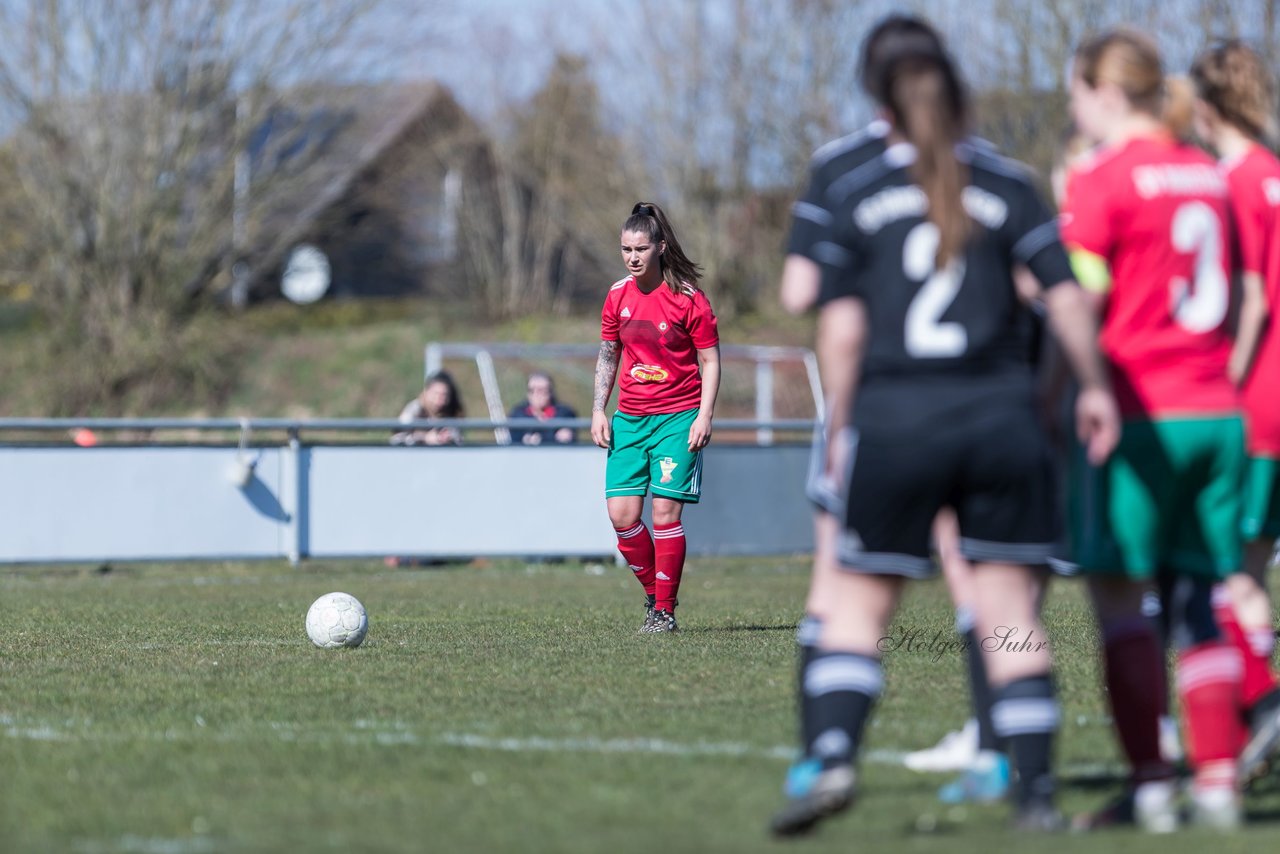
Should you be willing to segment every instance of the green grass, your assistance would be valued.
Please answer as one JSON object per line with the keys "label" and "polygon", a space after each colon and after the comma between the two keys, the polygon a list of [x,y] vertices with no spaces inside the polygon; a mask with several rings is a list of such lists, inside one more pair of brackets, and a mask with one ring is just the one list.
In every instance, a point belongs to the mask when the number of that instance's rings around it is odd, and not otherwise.
{"label": "green grass", "polygon": [[[612,852],[781,850],[764,835],[794,738],[794,624],[807,581],[802,559],[695,560],[686,577],[680,635],[638,637],[639,597],[630,575],[612,566],[511,563],[388,571],[377,563],[149,565],[98,572],[65,567],[0,569],[0,598],[6,605],[0,664],[0,847],[4,852],[475,851]],[[928,745],[967,716],[967,692],[959,654],[889,653],[887,691],[870,731],[861,800],[854,811],[798,846],[810,852],[1039,850],[1045,843],[1008,837],[1003,806],[943,812],[932,795],[941,778],[910,773],[884,760],[885,753]],[[1096,681],[1096,635],[1075,584],[1057,587],[1047,608],[1064,703],[1063,806],[1070,812],[1095,806],[1116,789],[1119,766]],[[1060,850],[1192,851],[1203,848],[1268,850],[1280,842],[1280,795],[1273,789],[1250,797],[1251,828],[1229,844],[1189,831],[1172,840],[1141,839],[1127,832],[1054,841]],[[306,607],[316,596],[336,588],[356,594],[371,611],[371,634],[360,649],[328,652],[311,647],[301,626]],[[898,625],[947,636],[952,623],[941,584],[914,587]]]}

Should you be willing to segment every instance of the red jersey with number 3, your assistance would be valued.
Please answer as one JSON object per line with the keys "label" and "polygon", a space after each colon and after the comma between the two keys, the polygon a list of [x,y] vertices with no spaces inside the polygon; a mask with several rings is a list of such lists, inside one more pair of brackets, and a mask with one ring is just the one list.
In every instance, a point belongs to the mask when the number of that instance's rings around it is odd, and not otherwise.
{"label": "red jersey with number 3", "polygon": [[602,310],[601,336],[603,341],[621,341],[622,347],[619,364],[619,411],[629,415],[669,414],[700,406],[702,386],[697,351],[718,345],[717,321],[705,293],[695,289],[691,295],[674,293],[664,282],[647,294],[640,290],[632,276],[612,285]]}
{"label": "red jersey with number 3", "polygon": [[1244,156],[1222,164],[1229,185],[1231,209],[1241,268],[1245,273],[1256,273],[1262,277],[1270,318],[1265,327],[1249,374],[1243,387],[1242,399],[1248,423],[1249,449],[1251,453],[1280,458],[1280,318],[1276,315],[1280,307],[1280,161],[1261,145],[1253,145]]}
{"label": "red jersey with number 3", "polygon": [[1117,399],[1125,417],[1210,416],[1238,411],[1239,399],[1225,372],[1231,347],[1228,323],[1231,266],[1226,181],[1215,161],[1198,149],[1161,134],[1136,138],[1101,151],[1072,171],[1061,218],[1062,236],[1069,249],[1082,249],[1102,257],[1110,267],[1111,281],[1100,337],[1101,348],[1110,361]]}

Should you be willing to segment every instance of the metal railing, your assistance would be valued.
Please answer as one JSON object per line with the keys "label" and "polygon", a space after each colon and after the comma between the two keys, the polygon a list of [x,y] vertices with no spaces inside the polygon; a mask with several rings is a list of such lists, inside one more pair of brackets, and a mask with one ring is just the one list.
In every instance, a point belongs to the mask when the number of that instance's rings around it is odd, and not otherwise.
{"label": "metal railing", "polygon": [[[424,377],[443,369],[445,359],[473,359],[480,378],[489,415],[495,425],[495,439],[498,444],[508,444],[510,439],[505,429],[506,414],[493,357],[513,359],[594,359],[599,351],[599,344],[557,344],[454,342],[432,342],[424,348]],[[755,394],[754,409],[758,444],[767,445],[773,442],[775,371],[777,363],[796,362],[803,364],[817,419],[823,418],[823,395],[816,356],[812,350],[801,347],[723,344],[720,348],[721,359],[727,361],[747,361],[755,364],[754,377]],[[734,424],[717,421],[717,425],[725,429],[744,429]]]}
{"label": "metal railing", "polygon": [[[245,444],[254,435],[262,445],[263,437],[278,436],[281,444],[291,440],[325,439],[332,441],[335,435],[385,434],[448,427],[463,433],[493,432],[494,444],[504,444],[499,431],[572,429],[579,432],[579,441],[589,443],[590,418],[524,419],[492,419],[474,418],[403,421],[386,418],[190,418],[17,417],[0,419],[0,443],[12,444],[17,434],[67,434],[71,441],[80,430],[92,431],[96,443],[99,433],[127,434],[121,442],[137,444],[165,442],[164,433],[181,435],[191,433],[218,434],[226,442]],[[793,433],[797,441],[806,441],[814,426],[812,419],[761,420],[724,418],[714,421],[715,434],[723,437],[726,433],[755,433],[756,445],[772,445],[778,433]]]}

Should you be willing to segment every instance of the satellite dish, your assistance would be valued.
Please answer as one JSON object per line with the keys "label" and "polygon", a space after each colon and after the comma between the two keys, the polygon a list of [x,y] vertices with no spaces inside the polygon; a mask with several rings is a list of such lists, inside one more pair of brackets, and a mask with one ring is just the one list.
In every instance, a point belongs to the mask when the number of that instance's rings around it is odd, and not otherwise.
{"label": "satellite dish", "polygon": [[301,244],[291,249],[281,281],[281,288],[285,297],[297,304],[308,304],[319,300],[329,289],[331,282],[331,269],[329,261],[323,251],[310,244]]}

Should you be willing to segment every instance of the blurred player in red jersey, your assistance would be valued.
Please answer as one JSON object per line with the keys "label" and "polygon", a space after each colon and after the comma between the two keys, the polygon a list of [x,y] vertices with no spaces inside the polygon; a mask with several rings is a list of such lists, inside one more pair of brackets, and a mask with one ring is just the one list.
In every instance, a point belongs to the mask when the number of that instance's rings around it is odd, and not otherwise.
{"label": "blurred player in red jersey", "polygon": [[1115,30],[1086,40],[1075,53],[1070,106],[1078,129],[1101,145],[1089,162],[1072,171],[1061,216],[1063,234],[1079,281],[1095,294],[1102,317],[1101,347],[1110,361],[1113,385],[1125,420],[1120,446],[1096,478],[1095,513],[1073,540],[1083,572],[1087,573],[1103,636],[1105,676],[1118,733],[1132,769],[1131,790],[1125,798],[1080,823],[1089,827],[1129,819],[1151,832],[1174,831],[1179,819],[1172,768],[1160,755],[1157,725],[1166,670],[1158,639],[1141,609],[1143,588],[1154,579],[1161,581],[1172,643],[1178,651],[1177,682],[1194,770],[1193,815],[1197,823],[1226,829],[1239,825],[1241,814],[1235,757],[1242,737],[1239,698],[1242,665],[1238,651],[1223,638],[1212,615],[1211,588],[1241,565],[1239,485],[1244,465],[1244,433],[1235,390],[1226,375],[1232,342],[1228,327],[1230,256],[1226,183],[1212,158],[1176,137],[1161,120],[1169,105],[1161,57],[1153,42],[1135,31]]}
{"label": "blurred player in red jersey", "polygon": [[1275,86],[1265,60],[1243,43],[1232,39],[1206,50],[1195,60],[1190,75],[1196,91],[1195,117],[1197,132],[1217,154],[1228,183],[1243,294],[1236,340],[1228,366],[1229,378],[1241,388],[1249,457],[1244,496],[1245,571],[1227,578],[1228,601],[1218,607],[1219,622],[1244,658],[1243,701],[1249,717],[1250,736],[1240,756],[1240,779],[1247,782],[1263,768],[1280,742],[1280,693],[1270,665],[1276,639],[1265,578],[1275,541],[1280,534],[1280,325],[1271,314],[1280,297],[1280,162],[1261,141],[1275,133]]}
{"label": "blurred player in red jersey", "polygon": [[[1060,210],[1064,207],[1069,176],[1075,167],[1089,162],[1096,143],[1073,129],[1064,140],[1050,177],[1055,199]],[[1160,755],[1169,762],[1176,763],[1184,759],[1178,722],[1171,710],[1166,677],[1165,692],[1160,698],[1159,733]],[[1060,360],[1052,359],[1052,352],[1045,384],[1044,399],[1055,409],[1071,395],[1069,379]],[[1144,587],[1142,611],[1156,633],[1162,648],[1167,642],[1167,633],[1159,593],[1153,584]],[[1070,521],[1069,530],[1078,531],[1082,530],[1081,519],[1087,509],[1082,491],[1069,475],[1064,499]],[[1074,574],[1079,569],[1069,558],[1063,574]],[[1075,451],[1067,447],[1065,457],[1069,467],[1080,462],[1070,460]],[[1046,414],[1055,425],[1062,417],[1055,410]],[[1069,556],[1071,551],[1069,542],[1063,553]],[[1125,809],[1131,807],[1126,798]],[[1062,432],[1055,426],[1054,433]]]}
{"label": "blurred player in red jersey", "polygon": [[[642,633],[676,632],[675,611],[687,548],[681,520],[683,505],[700,500],[703,449],[709,444],[720,375],[717,321],[706,295],[697,287],[701,269],[686,256],[664,212],[656,204],[637,202],[621,230],[621,254],[629,275],[612,286],[602,309],[601,346],[596,369],[591,431],[593,442],[609,451],[606,473],[607,511],[618,535],[619,549],[645,590],[646,612]],[[652,535],[641,519],[645,494],[652,492]],[[618,411],[610,418],[605,411],[616,378],[619,386]]]}
{"label": "blurred player in red jersey", "polygon": [[[1047,441],[1034,415],[1031,346],[1035,322],[1015,290],[1012,268],[1023,263],[1041,283],[1052,326],[1083,383],[1078,405],[1080,433],[1099,462],[1118,439],[1119,419],[1095,342],[1096,327],[1084,293],[1076,286],[1054,222],[1024,169],[967,136],[968,108],[964,84],[934,29],[918,18],[892,15],[874,29],[864,46],[863,83],[884,117],[884,145],[867,147],[862,165],[830,177],[811,216],[824,231],[811,256],[821,267],[818,351],[826,388],[841,376],[844,411],[827,413],[833,448],[823,472],[829,488],[839,491],[834,506],[819,505],[841,523],[834,547],[838,568],[818,563],[809,608],[822,621],[811,650],[801,657],[800,707],[804,757],[788,776],[788,803],[771,819],[770,830],[781,837],[806,833],[853,802],[862,735],[883,685],[882,653],[893,648],[887,629],[907,579],[929,577],[937,571],[930,555],[930,532],[940,509],[950,506],[959,520],[961,557],[974,563],[975,624],[980,637],[995,635],[1001,626],[1032,643],[1013,656],[986,649],[995,734],[1007,742],[1017,771],[1015,826],[1026,830],[1056,830],[1062,820],[1055,807],[1051,751],[1059,714],[1050,673],[1051,659],[1035,607],[1044,564],[1059,533]],[[840,313],[853,329],[832,329],[826,322],[829,308],[843,301],[853,310]]]}

